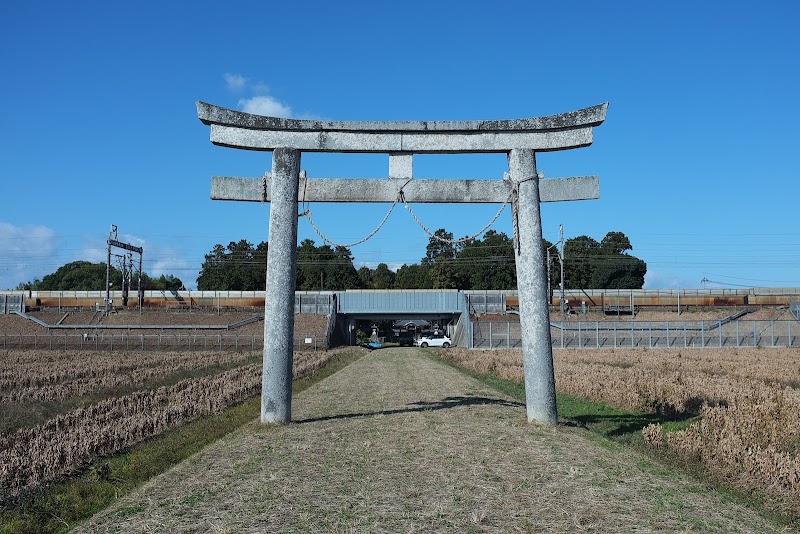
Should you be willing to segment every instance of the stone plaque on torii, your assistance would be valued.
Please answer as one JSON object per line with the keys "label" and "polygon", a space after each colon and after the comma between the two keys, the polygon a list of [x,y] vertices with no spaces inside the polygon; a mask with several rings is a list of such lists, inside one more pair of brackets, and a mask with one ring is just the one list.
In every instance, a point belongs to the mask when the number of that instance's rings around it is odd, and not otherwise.
{"label": "stone plaque on torii", "polygon": [[[211,143],[245,150],[272,151],[272,172],[260,178],[213,177],[211,199],[270,202],[262,386],[261,422],[290,422],[298,211],[299,202],[395,202],[402,196],[406,202],[450,203],[512,203],[515,233],[515,255],[520,312],[527,419],[551,425],[557,422],[555,386],[547,294],[547,281],[543,255],[540,202],[599,199],[599,180],[595,176],[543,179],[536,169],[536,152],[555,151],[589,146],[593,139],[593,128],[605,120],[608,103],[562,114],[524,119],[487,121],[402,121],[364,122],[297,120],[254,115],[197,102],[198,119],[211,127]],[[413,180],[413,154],[507,153],[509,169],[503,180]],[[357,179],[307,178],[300,168],[301,152],[332,152],[388,153],[389,157],[389,179]]]}

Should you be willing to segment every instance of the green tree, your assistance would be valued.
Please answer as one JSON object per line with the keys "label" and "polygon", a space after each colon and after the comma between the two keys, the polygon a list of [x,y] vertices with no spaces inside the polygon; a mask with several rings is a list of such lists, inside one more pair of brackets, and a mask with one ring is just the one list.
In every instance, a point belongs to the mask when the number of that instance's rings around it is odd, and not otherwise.
{"label": "green tree", "polygon": [[353,258],[349,249],[345,247],[332,248],[328,245],[316,246],[312,239],[304,239],[298,248],[297,257],[297,270],[296,289],[301,290],[341,290],[352,289],[361,287],[361,279],[353,264]]}
{"label": "green tree", "polygon": [[230,242],[226,248],[217,243],[213,248],[210,253],[205,255],[197,281],[198,290],[230,290],[249,291],[264,290],[266,281],[266,261],[268,245],[265,241],[255,247],[245,239],[237,242]]}
{"label": "green tree", "polygon": [[646,263],[640,259],[626,253],[633,248],[627,236],[621,232],[608,232],[600,243],[587,236],[581,236],[567,240],[565,244],[565,286],[569,288],[624,289],[635,289],[643,287],[646,270]]}
{"label": "green tree", "polygon": [[[58,268],[54,273],[44,276],[42,280],[36,280],[19,285],[16,289],[30,290],[53,291],[67,290],[72,291],[105,291],[107,263],[93,263],[85,261],[75,261]],[[162,275],[156,279],[150,277],[146,273],[142,273],[142,287],[146,290],[152,289],[159,290],[179,290],[184,289],[184,284],[180,279],[172,275]],[[111,290],[118,290],[122,289],[123,276],[121,271],[112,265],[110,272],[110,278]],[[138,273],[131,277],[130,288],[135,292],[138,287],[139,277]]]}
{"label": "green tree", "polygon": [[590,287],[592,276],[593,263],[599,252],[600,244],[592,238],[584,235],[566,240],[564,246],[565,264],[564,268],[565,272],[565,287],[576,289]]}
{"label": "green tree", "polygon": [[453,234],[442,228],[438,230],[429,238],[429,242],[426,248],[426,256],[421,259],[422,266],[428,268],[431,282],[434,289],[456,289],[461,287],[462,283],[455,262],[459,249],[458,245],[453,242]]}
{"label": "green tree", "polygon": [[516,289],[516,271],[513,241],[505,233],[489,230],[484,234],[483,239],[473,239],[463,244],[457,254],[456,262],[460,277],[462,289],[484,290],[489,289]]}
{"label": "green tree", "polygon": [[627,236],[621,232],[608,232],[604,238],[600,241],[600,250],[605,255],[620,255],[633,248]]}
{"label": "green tree", "polygon": [[373,275],[373,283],[371,287],[375,289],[390,289],[394,287],[395,277],[396,277],[395,273],[391,271],[386,263],[380,263],[376,268]]}
{"label": "green tree", "polygon": [[433,289],[433,283],[430,274],[430,268],[424,266],[419,264],[412,264],[410,265],[404,264],[396,271],[394,289]]}
{"label": "green tree", "polygon": [[360,288],[371,288],[373,284],[373,271],[366,265],[359,268],[357,272],[359,279]]}
{"label": "green tree", "polygon": [[[47,291],[69,290],[82,291],[90,291],[105,290],[107,263],[93,263],[86,261],[75,261],[59,267],[55,272],[45,276],[40,280],[20,284],[19,289],[25,289]],[[122,273],[112,266],[110,279],[111,289],[120,289],[122,285]]]}

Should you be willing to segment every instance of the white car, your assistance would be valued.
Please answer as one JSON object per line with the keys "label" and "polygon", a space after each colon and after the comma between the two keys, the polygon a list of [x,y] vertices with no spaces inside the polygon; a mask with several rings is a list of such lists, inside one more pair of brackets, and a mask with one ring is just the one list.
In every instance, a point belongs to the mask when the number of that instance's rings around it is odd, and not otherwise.
{"label": "white car", "polygon": [[417,346],[422,348],[431,347],[438,347],[447,348],[451,346],[452,342],[448,337],[441,334],[437,334],[429,336],[423,336],[417,339]]}

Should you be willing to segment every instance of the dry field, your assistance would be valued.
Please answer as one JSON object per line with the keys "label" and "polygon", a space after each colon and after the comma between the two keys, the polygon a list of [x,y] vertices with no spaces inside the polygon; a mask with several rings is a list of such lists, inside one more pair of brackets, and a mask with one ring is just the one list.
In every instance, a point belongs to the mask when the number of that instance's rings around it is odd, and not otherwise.
{"label": "dry field", "polygon": [[286,425],[247,425],[158,477],[77,528],[75,532],[497,532],[753,532],[764,533],[784,531],[755,513],[653,462],[641,453],[618,447],[579,428],[563,426],[550,429],[527,423],[523,406],[413,348],[377,350],[294,397],[294,423]]}
{"label": "dry field", "polygon": [[[123,310],[105,317],[92,311],[83,311],[61,312],[49,310],[30,312],[29,315],[53,325],[64,319],[61,324],[67,325],[90,324],[121,325],[167,325],[171,326],[190,325],[216,325],[225,326],[258,316],[263,316],[263,313],[231,311],[224,311],[219,314],[214,310],[196,310],[192,312],[182,311],[146,310],[141,314],[136,311]],[[0,315],[0,334],[17,335],[48,334],[48,329],[34,322],[15,315]],[[295,318],[295,331],[299,334],[311,334],[324,336],[327,325],[327,317],[313,314],[297,314]],[[257,321],[230,331],[232,333],[247,335],[263,335],[264,321]],[[150,333],[159,331],[143,330],[136,330],[135,333]],[[76,330],[69,333],[79,333],[83,330]]]}
{"label": "dry field", "polygon": [[[215,414],[227,407],[259,393],[261,388],[261,367],[259,355],[217,352],[174,353],[132,352],[117,354],[84,351],[64,352],[21,350],[0,351],[0,500],[47,481],[77,471],[94,458],[110,454],[204,415]],[[293,373],[296,378],[314,372],[340,351],[295,352]]]}
{"label": "dry field", "polygon": [[[795,511],[800,500],[800,348],[738,349],[554,350],[556,385],[561,392],[627,409],[682,417],[696,416],[696,421],[687,428],[670,432],[661,425],[651,425],[643,430],[645,441],[653,448],[668,451],[703,466],[716,478],[743,489],[769,492]],[[522,381],[522,359],[520,350],[494,351],[451,350],[441,352],[441,356],[464,367],[512,380]]]}

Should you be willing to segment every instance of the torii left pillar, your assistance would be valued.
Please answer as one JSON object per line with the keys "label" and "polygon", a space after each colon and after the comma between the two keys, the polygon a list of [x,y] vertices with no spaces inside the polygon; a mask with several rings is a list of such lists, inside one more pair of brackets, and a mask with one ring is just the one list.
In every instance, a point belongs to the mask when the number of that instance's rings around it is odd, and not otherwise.
{"label": "torii left pillar", "polygon": [[275,148],[272,153],[271,194],[267,263],[267,277],[265,311],[261,417],[261,423],[286,423],[291,421],[291,400],[293,369],[293,346],[298,216],[298,190],[301,155],[300,150],[289,148]]}

